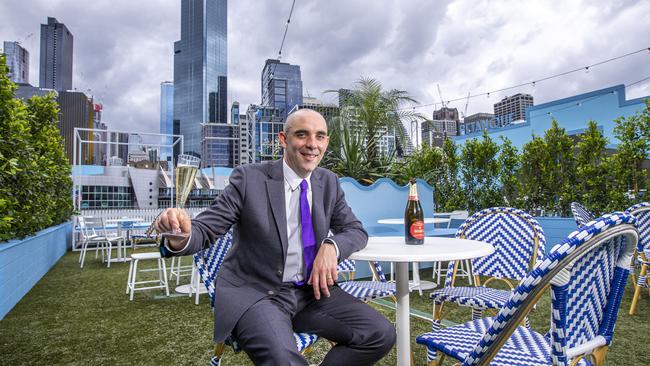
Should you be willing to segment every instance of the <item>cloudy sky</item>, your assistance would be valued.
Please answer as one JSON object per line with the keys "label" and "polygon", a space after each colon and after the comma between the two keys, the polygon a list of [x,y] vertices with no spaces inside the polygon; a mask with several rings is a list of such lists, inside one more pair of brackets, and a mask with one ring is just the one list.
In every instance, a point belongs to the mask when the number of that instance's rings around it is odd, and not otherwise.
{"label": "cloudy sky", "polygon": [[[322,95],[323,90],[350,87],[361,77],[377,78],[386,89],[396,88],[407,91],[422,104],[440,103],[439,84],[444,101],[479,94],[523,83],[529,83],[521,88],[469,99],[467,114],[492,111],[492,105],[505,96],[520,92],[533,94],[537,104],[619,84],[628,85],[644,80],[627,88],[627,99],[650,95],[650,50],[581,71],[533,85],[529,82],[650,47],[650,2],[609,0],[595,1],[487,1],[465,0],[450,1],[404,0],[297,0],[283,51],[283,61],[301,66],[304,94],[333,101],[333,95]],[[1,0],[0,5],[0,40],[20,40],[30,53],[30,83],[38,85],[40,26],[51,16],[66,24],[74,36],[73,86],[80,91],[88,91],[104,104],[103,119],[111,129],[145,132],[159,132],[160,82],[173,79],[173,42],[180,38],[180,0],[105,0],[83,1],[61,0]],[[292,0],[240,0],[230,2],[228,10],[228,55],[229,101],[237,100],[244,105],[260,102],[260,75],[265,59],[277,56]],[[418,109],[429,117],[434,106],[429,105]],[[464,112],[466,100],[450,104]]]}

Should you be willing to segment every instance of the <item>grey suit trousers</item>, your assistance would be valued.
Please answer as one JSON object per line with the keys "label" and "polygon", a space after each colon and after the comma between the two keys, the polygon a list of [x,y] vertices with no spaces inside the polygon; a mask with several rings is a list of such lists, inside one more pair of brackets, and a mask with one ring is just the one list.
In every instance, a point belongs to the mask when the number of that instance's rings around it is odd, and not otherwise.
{"label": "grey suit trousers", "polygon": [[298,351],[293,335],[293,331],[314,333],[336,343],[323,360],[321,365],[372,365],[386,355],[393,347],[396,337],[395,328],[386,318],[368,305],[351,296],[336,286],[330,288],[331,297],[315,300],[311,286],[296,288],[291,284],[283,284],[279,291],[262,299],[248,309],[238,321],[233,333],[255,365],[307,365],[306,361]]}

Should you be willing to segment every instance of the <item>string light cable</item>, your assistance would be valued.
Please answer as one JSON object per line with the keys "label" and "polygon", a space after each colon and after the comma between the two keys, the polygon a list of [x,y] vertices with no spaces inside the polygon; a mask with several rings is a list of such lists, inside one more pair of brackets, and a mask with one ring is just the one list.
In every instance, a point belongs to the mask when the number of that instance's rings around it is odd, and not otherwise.
{"label": "string light cable", "polygon": [[[531,81],[518,84],[473,95],[451,99],[444,101],[424,104],[420,104],[399,109],[399,110],[403,110],[427,107],[428,106],[434,106],[441,104],[447,105],[450,103],[473,98],[484,96],[488,97],[492,94],[518,88],[529,85],[536,86],[536,84],[556,78],[564,76],[581,71],[588,72],[595,67],[644,52],[650,52],[650,47],[646,47],[641,49],[618,56],[601,61],[585,66],[577,68]],[[627,86],[630,86],[642,82],[649,78],[645,78],[634,83]]]}

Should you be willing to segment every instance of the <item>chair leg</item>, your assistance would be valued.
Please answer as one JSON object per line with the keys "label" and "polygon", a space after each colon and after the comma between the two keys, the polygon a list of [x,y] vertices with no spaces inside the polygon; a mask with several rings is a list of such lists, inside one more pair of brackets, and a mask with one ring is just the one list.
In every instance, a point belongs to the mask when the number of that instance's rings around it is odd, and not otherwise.
{"label": "chair leg", "polygon": [[112,251],[112,242],[108,241],[107,240],[108,251],[108,256],[107,267],[110,268]]}
{"label": "chair leg", "polygon": [[167,277],[166,268],[165,258],[160,258],[159,261],[159,269],[161,265],[163,267],[160,271],[162,276],[162,280],[164,281],[164,287],[166,295],[168,298],[170,296]]}
{"label": "chair leg", "polygon": [[481,319],[482,315],[482,310],[480,309],[473,308],[471,309],[472,315],[472,320],[476,320]]}
{"label": "chair leg", "polygon": [[637,281],[635,284],[635,290],[630,309],[629,315],[635,315],[636,310],[641,293],[641,288],[647,286],[646,281],[646,274],[648,266],[645,264],[643,264]]}
{"label": "chair leg", "polygon": [[608,346],[602,346],[597,348],[593,351],[591,356],[592,356],[594,363],[595,366],[603,366],[605,365],[605,361],[608,350]]}
{"label": "chair leg", "polygon": [[423,295],[422,288],[420,281],[419,270],[419,265],[416,261],[412,263],[413,273],[413,281],[415,286],[417,286],[420,297],[421,296]]}
{"label": "chair leg", "polygon": [[128,278],[127,280],[126,293],[128,296],[130,289],[133,273],[133,266],[134,260],[131,260],[129,266]]}
{"label": "chair leg", "polygon": [[464,260],[465,264],[469,285],[471,286],[475,285],[474,284],[472,273],[471,261],[468,259]]}
{"label": "chair leg", "polygon": [[198,272],[198,267],[197,269],[194,265],[193,267],[194,267],[192,274],[193,272],[194,283],[193,281],[194,286],[195,296],[195,305],[199,305],[200,287],[200,276]]}
{"label": "chair leg", "polygon": [[82,246],[81,252],[80,255],[80,268],[83,268],[85,257],[87,249],[88,242],[86,241],[85,241]]}
{"label": "chair leg", "polygon": [[219,366],[220,364],[220,360],[222,356],[224,351],[225,345],[224,343],[219,343],[214,345],[214,355],[211,360],[210,362],[210,366]]}

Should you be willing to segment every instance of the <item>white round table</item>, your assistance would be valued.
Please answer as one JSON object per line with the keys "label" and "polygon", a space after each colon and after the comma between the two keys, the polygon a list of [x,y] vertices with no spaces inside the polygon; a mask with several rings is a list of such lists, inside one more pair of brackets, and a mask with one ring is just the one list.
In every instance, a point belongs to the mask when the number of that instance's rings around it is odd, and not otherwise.
{"label": "white round table", "polygon": [[[145,221],[141,218],[135,218],[123,217],[118,219],[109,219],[105,221],[108,223],[113,223],[117,225],[117,235],[121,237],[123,227],[128,224],[133,224],[138,222]],[[126,242],[122,243],[123,242],[119,240],[117,248],[117,257],[110,260],[112,262],[123,262],[130,261],[130,258],[127,258],[126,253]],[[123,241],[129,240],[129,229],[127,229],[127,233]]]}
{"label": "white round table", "polygon": [[[419,274],[419,267],[418,263],[413,263],[413,281],[411,285],[410,284],[410,289],[417,289],[422,296],[422,291],[432,289],[439,285],[439,283],[428,281],[421,280]],[[385,225],[404,225],[404,218],[386,218],[377,220],[377,223]],[[446,224],[450,222],[450,218],[430,217],[424,217],[424,224],[439,224],[443,223]],[[391,273],[393,266],[391,262]],[[392,280],[392,273],[391,278]],[[435,268],[434,271],[435,274]]]}
{"label": "white round table", "polygon": [[489,243],[473,240],[438,237],[426,237],[423,245],[405,245],[403,236],[397,237],[370,237],[365,248],[351,255],[349,259],[372,261],[388,261],[396,263],[396,287],[397,293],[396,316],[397,340],[397,364],[401,366],[408,366],[410,362],[410,330],[409,315],[410,311],[409,290],[409,280],[408,266],[409,262],[428,262],[460,260],[480,257],[494,253],[494,247]]}

